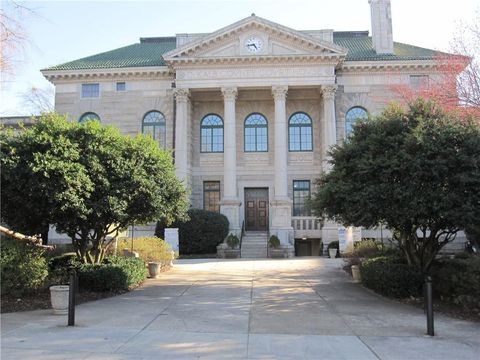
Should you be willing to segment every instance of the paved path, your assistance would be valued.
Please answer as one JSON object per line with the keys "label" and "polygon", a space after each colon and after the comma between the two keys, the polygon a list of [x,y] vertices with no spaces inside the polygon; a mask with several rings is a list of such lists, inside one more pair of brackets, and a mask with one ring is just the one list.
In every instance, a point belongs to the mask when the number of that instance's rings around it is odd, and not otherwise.
{"label": "paved path", "polygon": [[194,260],[177,262],[173,271],[166,273],[158,280],[149,280],[143,287],[125,295],[77,306],[77,327],[66,328],[66,316],[53,316],[47,310],[2,315],[2,359],[40,359],[44,360],[73,359],[100,359],[104,360],[147,359],[377,359],[480,359],[480,324],[457,320],[442,316],[436,316],[436,337],[425,336],[426,324],[422,310],[383,299],[355,284],[340,269],[341,261],[316,258],[299,258],[290,260]]}

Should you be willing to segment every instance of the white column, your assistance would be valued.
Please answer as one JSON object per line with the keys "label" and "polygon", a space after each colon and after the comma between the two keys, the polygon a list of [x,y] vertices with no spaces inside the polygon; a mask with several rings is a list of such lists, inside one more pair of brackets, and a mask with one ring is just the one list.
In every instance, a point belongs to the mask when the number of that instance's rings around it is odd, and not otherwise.
{"label": "white column", "polygon": [[275,112],[274,127],[275,131],[274,150],[275,185],[274,194],[276,200],[286,200],[288,192],[287,181],[287,130],[286,107],[286,98],[288,87],[286,86],[275,86],[271,88],[275,103]]}
{"label": "white column", "polygon": [[329,151],[330,147],[336,144],[336,125],[335,108],[335,104],[334,100],[337,87],[336,85],[328,85],[322,86],[323,104],[323,116],[324,120],[323,139],[323,148],[324,170],[327,171],[330,169],[330,165],[327,163],[328,159],[327,152]]}
{"label": "white column", "polygon": [[237,188],[236,165],[236,116],[235,112],[236,110],[235,105],[237,94],[237,88],[233,87],[228,88],[222,88],[222,92],[224,100],[224,199],[237,199]]}
{"label": "white column", "polygon": [[274,146],[274,198],[271,202],[271,222],[270,233],[278,236],[286,255],[290,257],[294,254],[293,241],[293,229],[291,225],[292,206],[292,202],[288,196],[288,176],[287,171],[288,151],[287,146],[288,142],[287,138],[288,134],[287,128],[286,109],[286,98],[288,86],[273,86],[272,93],[275,103],[275,110],[274,129],[275,133]]}
{"label": "white column", "polygon": [[[326,85],[321,88],[323,99],[323,118],[324,122],[323,133],[323,171],[327,172],[331,170],[331,164],[328,163],[329,158],[327,154],[331,146],[336,145],[336,131],[335,100],[335,95],[337,87],[336,85]],[[338,240],[338,228],[340,225],[332,221],[326,220],[322,228],[322,241],[326,244],[330,243],[331,241]]]}
{"label": "white column", "polygon": [[221,88],[224,100],[224,186],[224,190],[220,208],[221,213],[227,217],[230,225],[229,232],[239,235],[241,231],[240,220],[240,208],[241,202],[238,197],[236,163],[236,109],[235,104],[238,91],[236,87]]}
{"label": "white column", "polygon": [[184,180],[186,186],[187,184],[188,151],[187,137],[188,111],[188,107],[189,89],[179,88],[174,89],[174,95],[176,99],[176,117],[175,140],[175,162],[176,174],[179,179]]}

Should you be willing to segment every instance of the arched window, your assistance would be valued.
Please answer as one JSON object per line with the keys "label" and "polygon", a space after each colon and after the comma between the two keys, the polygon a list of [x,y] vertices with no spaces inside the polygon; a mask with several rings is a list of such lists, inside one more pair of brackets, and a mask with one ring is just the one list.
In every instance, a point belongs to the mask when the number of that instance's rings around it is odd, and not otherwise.
{"label": "arched window", "polygon": [[367,119],[368,117],[368,112],[364,108],[356,106],[349,109],[346,114],[345,119],[345,133],[346,137],[349,137],[353,131],[353,126],[356,122],[360,120]]}
{"label": "arched window", "polygon": [[297,112],[292,115],[289,120],[289,151],[312,151],[313,147],[312,142],[312,121],[310,117],[305,113],[301,112]]}
{"label": "arched window", "polygon": [[268,124],[266,118],[261,114],[257,113],[253,113],[248,116],[245,120],[244,129],[244,148],[246,152],[268,152]]}
{"label": "arched window", "polygon": [[142,133],[151,136],[155,140],[156,140],[161,148],[166,148],[166,123],[164,115],[158,111],[150,111],[143,117],[142,124]]}
{"label": "arched window", "polygon": [[224,134],[223,121],[221,117],[215,114],[208,114],[202,119],[201,124],[201,152],[223,152],[224,148]]}
{"label": "arched window", "polygon": [[90,112],[86,112],[88,113],[84,113],[79,119],[78,122],[80,123],[84,123],[88,121],[96,121],[101,122],[100,118],[96,113]]}

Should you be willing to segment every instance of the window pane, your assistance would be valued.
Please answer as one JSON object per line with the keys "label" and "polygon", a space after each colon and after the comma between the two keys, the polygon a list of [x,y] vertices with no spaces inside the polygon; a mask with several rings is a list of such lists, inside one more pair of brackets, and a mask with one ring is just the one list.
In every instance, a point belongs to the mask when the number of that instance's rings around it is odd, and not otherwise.
{"label": "window pane", "polygon": [[313,147],[312,146],[312,123],[311,119],[309,115],[305,113],[295,113],[290,117],[289,122],[289,151],[311,151]]}
{"label": "window pane", "polygon": [[250,114],[245,120],[244,137],[245,151],[249,152],[264,151],[268,151],[268,124],[266,119],[263,115],[258,113]]}
{"label": "window pane", "polygon": [[126,90],[126,86],[125,82],[117,82],[116,85],[116,90],[119,91],[124,91]]}
{"label": "window pane", "polygon": [[100,117],[96,114],[92,112],[89,112],[82,115],[79,120],[79,123],[84,123],[87,121],[96,121],[100,122]]}
{"label": "window pane", "polygon": [[302,127],[300,128],[301,134],[301,138],[300,136],[301,144],[301,150],[308,151],[308,150],[312,150],[312,142],[311,127]]}
{"label": "window pane", "polygon": [[206,181],[202,184],[204,184],[204,209],[209,211],[220,212],[220,182],[216,181]]}
{"label": "window pane", "polygon": [[353,131],[353,127],[356,122],[368,118],[368,114],[366,110],[360,107],[353,107],[346,113],[345,122],[345,127],[346,137],[350,136]]}
{"label": "window pane", "polygon": [[144,117],[142,121],[142,133],[151,136],[155,140],[156,140],[161,148],[166,148],[166,124],[164,115],[158,111],[149,111]]}
{"label": "window pane", "polygon": [[201,124],[201,152],[223,152],[223,121],[218,115],[214,114],[209,114],[202,119]]}
{"label": "window pane", "polygon": [[82,97],[86,98],[95,97],[99,97],[99,85],[98,83],[96,84],[82,84]]}
{"label": "window pane", "polygon": [[310,181],[293,181],[293,216],[310,216],[311,212],[306,203],[310,196]]}
{"label": "window pane", "polygon": [[255,128],[245,128],[245,151],[256,151],[255,136]]}

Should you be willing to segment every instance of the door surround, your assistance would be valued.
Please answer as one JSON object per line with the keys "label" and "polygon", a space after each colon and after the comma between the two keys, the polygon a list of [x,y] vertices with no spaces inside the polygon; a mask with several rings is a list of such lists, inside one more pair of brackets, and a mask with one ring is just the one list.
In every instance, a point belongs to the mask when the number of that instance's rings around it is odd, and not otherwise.
{"label": "door surround", "polygon": [[269,191],[268,187],[244,187],[244,205],[245,227],[245,231],[268,231],[269,227]]}

